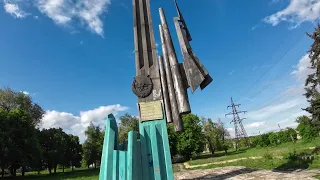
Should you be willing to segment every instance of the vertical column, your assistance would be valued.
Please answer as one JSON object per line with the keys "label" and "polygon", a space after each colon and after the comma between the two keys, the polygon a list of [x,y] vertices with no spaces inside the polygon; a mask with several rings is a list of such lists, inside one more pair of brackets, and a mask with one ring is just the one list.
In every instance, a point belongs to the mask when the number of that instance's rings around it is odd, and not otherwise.
{"label": "vertical column", "polygon": [[[133,0],[134,27],[135,52],[136,70],[136,76],[142,76],[145,78],[150,78],[153,86],[145,86],[150,88],[149,89],[144,86],[136,88],[141,91],[148,92],[146,97],[139,97],[139,102],[144,102],[160,100],[162,99],[161,92],[161,88],[160,77],[157,62],[156,49],[152,24],[152,20],[150,8],[150,0]],[[140,82],[137,84],[142,84],[145,82]]]}

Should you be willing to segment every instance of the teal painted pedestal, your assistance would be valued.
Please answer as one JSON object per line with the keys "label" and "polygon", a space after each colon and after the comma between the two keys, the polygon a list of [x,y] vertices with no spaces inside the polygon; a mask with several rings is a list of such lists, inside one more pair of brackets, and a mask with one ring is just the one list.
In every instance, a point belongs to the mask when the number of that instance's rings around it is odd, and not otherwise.
{"label": "teal painted pedestal", "polygon": [[140,139],[137,139],[137,132],[129,131],[128,138],[128,142],[123,145],[118,145],[118,128],[114,117],[111,113],[107,118],[104,140],[99,180],[172,180],[174,179],[170,152],[168,138],[166,123],[166,119],[143,122],[139,124]]}

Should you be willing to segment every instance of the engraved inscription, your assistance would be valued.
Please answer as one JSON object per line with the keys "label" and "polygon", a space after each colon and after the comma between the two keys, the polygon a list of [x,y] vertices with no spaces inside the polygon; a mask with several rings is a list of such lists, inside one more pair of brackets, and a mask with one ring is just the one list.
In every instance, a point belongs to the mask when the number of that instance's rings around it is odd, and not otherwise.
{"label": "engraved inscription", "polygon": [[141,121],[147,121],[154,120],[163,119],[163,115],[161,101],[153,101],[151,102],[143,102],[139,103],[140,111],[140,117]]}

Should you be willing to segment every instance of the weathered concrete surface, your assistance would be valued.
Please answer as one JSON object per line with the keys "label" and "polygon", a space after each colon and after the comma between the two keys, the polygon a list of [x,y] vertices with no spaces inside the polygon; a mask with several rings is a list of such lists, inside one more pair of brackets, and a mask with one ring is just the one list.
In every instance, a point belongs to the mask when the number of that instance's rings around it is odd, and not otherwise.
{"label": "weathered concrete surface", "polygon": [[314,176],[320,174],[320,170],[300,170],[284,172],[258,169],[254,169],[238,166],[231,166],[227,167],[224,167],[205,170],[195,170],[180,172],[175,173],[175,179],[178,180],[234,180],[315,180]]}
{"label": "weathered concrete surface", "polygon": [[[201,167],[205,167],[210,165],[219,164],[224,164],[238,161],[250,159],[256,160],[254,159],[261,159],[264,157],[260,156],[258,156],[256,157],[240,158],[229,160],[223,161],[219,161],[211,163],[202,164],[198,165],[191,165],[187,162],[184,163],[185,168],[188,169]],[[279,158],[278,156],[277,158]]]}

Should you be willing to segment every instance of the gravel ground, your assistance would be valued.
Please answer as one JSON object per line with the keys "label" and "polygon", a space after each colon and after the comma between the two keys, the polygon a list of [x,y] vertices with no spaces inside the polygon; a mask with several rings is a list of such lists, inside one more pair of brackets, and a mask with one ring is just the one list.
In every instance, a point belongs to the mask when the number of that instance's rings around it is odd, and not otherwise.
{"label": "gravel ground", "polygon": [[175,179],[178,180],[235,180],[314,180],[313,176],[320,175],[320,170],[299,170],[282,172],[278,171],[274,171],[258,169],[254,169],[238,166],[231,166],[227,167],[224,167],[205,170],[194,170],[179,172],[175,173]]}

